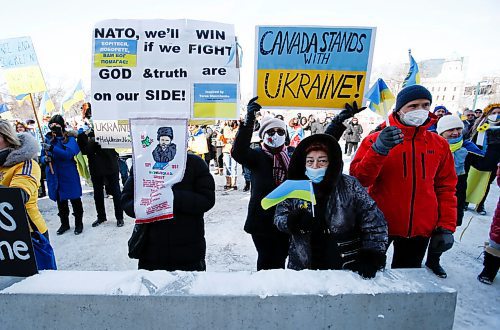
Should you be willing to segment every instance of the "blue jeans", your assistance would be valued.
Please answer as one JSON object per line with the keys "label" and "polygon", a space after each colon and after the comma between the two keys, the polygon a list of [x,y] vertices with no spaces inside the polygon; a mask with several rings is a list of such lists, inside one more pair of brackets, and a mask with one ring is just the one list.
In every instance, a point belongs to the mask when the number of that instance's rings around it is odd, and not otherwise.
{"label": "blue jeans", "polygon": [[232,178],[236,178],[237,176],[237,162],[231,157],[230,153],[224,153],[223,156],[224,172],[226,176],[230,176]]}

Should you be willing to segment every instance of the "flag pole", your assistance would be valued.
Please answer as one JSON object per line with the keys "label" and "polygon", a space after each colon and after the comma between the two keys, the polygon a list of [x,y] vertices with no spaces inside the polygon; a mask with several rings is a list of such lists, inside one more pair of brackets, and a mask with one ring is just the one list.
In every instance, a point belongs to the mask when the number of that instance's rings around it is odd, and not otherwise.
{"label": "flag pole", "polygon": [[386,127],[389,127],[390,125],[389,118],[389,114],[386,108],[386,104],[384,100],[383,103],[382,101],[383,105],[385,116]]}
{"label": "flag pole", "polygon": [[[43,134],[39,120],[35,107],[33,98],[32,93],[29,93],[30,99],[30,100],[37,124],[38,128],[40,133],[41,143],[44,143],[43,138]],[[52,167],[52,162],[48,162],[51,174],[54,174],[53,165]],[[45,151],[45,155],[48,156],[48,154],[46,150]]]}
{"label": "flag pole", "polygon": [[315,217],[314,202],[315,199],[314,196],[312,181],[310,180],[309,179],[310,187],[311,198],[312,214],[313,218]]}

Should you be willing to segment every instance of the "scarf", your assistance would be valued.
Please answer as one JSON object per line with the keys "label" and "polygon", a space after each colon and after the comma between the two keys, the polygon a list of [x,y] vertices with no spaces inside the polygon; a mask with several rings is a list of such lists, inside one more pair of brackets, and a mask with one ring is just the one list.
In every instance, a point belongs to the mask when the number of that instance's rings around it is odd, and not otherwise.
{"label": "scarf", "polygon": [[262,145],[262,149],[267,155],[273,159],[273,177],[276,187],[286,180],[290,158],[287,151],[287,147],[284,145],[279,148],[274,149],[276,150],[271,150],[267,145],[263,143]]}
{"label": "scarf", "polygon": [[463,139],[461,135],[459,138],[454,139],[450,139],[448,140],[451,152],[453,153],[459,149],[463,146]]}

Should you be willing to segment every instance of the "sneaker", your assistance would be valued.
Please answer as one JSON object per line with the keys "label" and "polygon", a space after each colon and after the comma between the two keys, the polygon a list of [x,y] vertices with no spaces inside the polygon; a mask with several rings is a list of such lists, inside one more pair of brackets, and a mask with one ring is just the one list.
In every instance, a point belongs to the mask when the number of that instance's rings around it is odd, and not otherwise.
{"label": "sneaker", "polygon": [[123,227],[124,225],[124,220],[122,219],[117,219],[117,227]]}
{"label": "sneaker", "polygon": [[441,267],[439,263],[438,264],[434,264],[426,263],[426,267],[430,269],[435,275],[441,278],[447,278],[447,274],[445,270]]}
{"label": "sneaker", "polygon": [[227,185],[225,185],[224,188],[225,192],[226,191],[231,189],[231,186]]}
{"label": "sneaker", "polygon": [[108,220],[105,219],[98,219],[92,223],[92,227],[96,227]]}
{"label": "sneaker", "polygon": [[239,188],[236,186],[232,186],[231,185],[230,190],[236,190]]}
{"label": "sneaker", "polygon": [[485,210],[483,205],[481,205],[477,207],[476,212],[480,215],[485,215],[487,214]]}
{"label": "sneaker", "polygon": [[61,225],[57,231],[56,233],[57,235],[61,235],[70,229],[70,227],[66,225]]}

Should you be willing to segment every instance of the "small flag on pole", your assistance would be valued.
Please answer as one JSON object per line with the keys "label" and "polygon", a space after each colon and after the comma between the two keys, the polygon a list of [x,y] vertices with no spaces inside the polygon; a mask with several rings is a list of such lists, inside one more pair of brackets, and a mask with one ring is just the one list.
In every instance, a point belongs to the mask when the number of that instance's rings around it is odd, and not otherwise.
{"label": "small flag on pole", "polygon": [[312,186],[311,181],[307,180],[286,180],[280,185],[276,188],[264,198],[262,199],[261,204],[262,208],[266,210],[289,198],[296,198],[308,201],[315,205],[316,203],[314,194],[312,190]]}
{"label": "small flag on pole", "polygon": [[411,50],[409,50],[410,66],[409,71],[403,83],[402,87],[404,88],[408,86],[415,85],[419,85],[420,83],[420,75],[417,63],[411,54]]}
{"label": "small flag on pole", "polygon": [[395,97],[390,90],[386,84],[380,77],[370,89],[366,95],[367,98],[370,102],[369,108],[374,112],[380,115],[385,118],[387,118],[388,113],[391,108],[395,102]]}
{"label": "small flag on pole", "polygon": [[51,99],[49,93],[46,91],[45,91],[41,100],[39,108],[40,112],[43,116],[50,115],[51,112],[55,110],[55,108],[54,104]]}
{"label": "small flag on pole", "polygon": [[81,80],[80,80],[75,87],[72,92],[66,95],[62,102],[62,112],[69,110],[74,104],[85,99],[85,95],[83,89]]}

